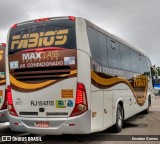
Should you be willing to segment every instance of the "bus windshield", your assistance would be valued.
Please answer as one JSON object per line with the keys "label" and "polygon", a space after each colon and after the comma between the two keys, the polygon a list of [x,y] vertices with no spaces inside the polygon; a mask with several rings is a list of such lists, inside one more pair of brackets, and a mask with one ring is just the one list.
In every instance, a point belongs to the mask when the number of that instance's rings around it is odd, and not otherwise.
{"label": "bus windshield", "polygon": [[75,22],[71,20],[67,19],[61,19],[57,20],[52,20],[41,22],[30,23],[18,26],[19,27],[13,28],[12,28],[10,33],[9,40],[9,54],[11,54],[24,50],[39,48],[54,48],[52,47],[62,48],[75,49],[76,47],[76,41],[75,26]]}

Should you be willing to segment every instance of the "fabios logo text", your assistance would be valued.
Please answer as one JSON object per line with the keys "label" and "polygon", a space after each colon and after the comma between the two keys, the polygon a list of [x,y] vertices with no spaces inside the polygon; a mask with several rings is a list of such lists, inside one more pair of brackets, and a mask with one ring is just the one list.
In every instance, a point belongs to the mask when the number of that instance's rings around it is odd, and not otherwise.
{"label": "fabios logo text", "polygon": [[16,48],[17,49],[29,48],[42,47],[48,47],[53,45],[57,46],[60,45],[64,45],[66,43],[67,39],[68,29],[63,29],[65,30],[58,30],[43,32],[38,33],[24,34],[22,36],[20,35],[15,35],[12,37],[11,48],[12,50]]}

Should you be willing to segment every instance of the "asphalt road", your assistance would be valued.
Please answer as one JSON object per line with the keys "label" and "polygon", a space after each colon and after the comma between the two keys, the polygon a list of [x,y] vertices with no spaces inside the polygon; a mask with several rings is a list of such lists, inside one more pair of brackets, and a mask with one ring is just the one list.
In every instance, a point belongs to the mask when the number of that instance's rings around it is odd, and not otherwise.
{"label": "asphalt road", "polygon": [[[52,143],[57,144],[55,143],[62,144],[71,144],[69,143],[76,144],[84,143],[87,144],[111,144],[115,143],[120,144],[136,144],[134,143],[141,144],[160,144],[160,96],[156,96],[154,105],[150,108],[150,111],[148,115],[142,114],[138,114],[131,118],[125,121],[123,129],[120,133],[116,134],[112,132],[112,128],[110,128],[104,131],[87,135],[63,135],[57,136],[37,135],[33,135],[26,133],[19,133],[11,132],[9,128],[9,125],[5,124],[0,124],[0,143],[6,143],[6,142],[2,142],[2,136],[6,136],[27,137],[40,137],[42,138],[42,142],[18,142],[21,143],[28,143],[37,144],[41,143],[46,144]],[[135,141],[137,140],[131,141],[127,141],[138,138],[141,137],[141,139],[149,139],[153,138],[155,140],[149,141]],[[7,142],[9,143],[11,143],[12,142]],[[159,141],[156,140],[159,139]]]}

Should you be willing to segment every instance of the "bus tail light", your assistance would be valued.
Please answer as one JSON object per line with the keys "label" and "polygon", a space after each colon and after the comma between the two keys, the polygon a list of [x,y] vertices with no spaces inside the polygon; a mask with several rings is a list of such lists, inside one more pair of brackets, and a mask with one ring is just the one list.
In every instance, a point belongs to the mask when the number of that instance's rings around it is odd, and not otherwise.
{"label": "bus tail light", "polygon": [[81,114],[87,111],[88,110],[87,97],[85,88],[84,84],[80,83],[77,83],[76,99],[75,106],[70,116],[76,116]]}
{"label": "bus tail light", "polygon": [[1,108],[1,110],[7,109],[7,90],[5,90],[5,93],[4,102]]}
{"label": "bus tail light", "polygon": [[35,22],[39,22],[48,21],[51,19],[47,18],[39,18],[41,19],[36,19]]}
{"label": "bus tail light", "polygon": [[18,116],[14,108],[13,103],[11,90],[11,86],[9,86],[11,85],[7,86],[7,101],[8,107],[7,105],[8,110],[11,115]]}

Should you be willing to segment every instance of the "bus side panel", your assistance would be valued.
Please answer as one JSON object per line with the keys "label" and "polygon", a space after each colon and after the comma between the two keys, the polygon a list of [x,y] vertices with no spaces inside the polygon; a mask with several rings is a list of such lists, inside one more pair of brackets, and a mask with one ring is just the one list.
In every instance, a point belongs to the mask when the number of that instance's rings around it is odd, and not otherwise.
{"label": "bus side panel", "polygon": [[136,113],[135,104],[135,95],[134,97],[133,93],[129,87],[126,91],[126,97],[124,106],[125,112],[125,119],[130,117]]}
{"label": "bus side panel", "polygon": [[141,107],[137,104],[135,96],[134,96],[132,91],[131,90],[128,86],[123,84],[120,84],[118,85],[113,88],[114,90],[114,94],[113,109],[113,124],[115,124],[116,120],[116,112],[117,106],[120,101],[122,101],[123,105],[124,113],[124,119],[126,119],[136,114],[140,108]]}
{"label": "bus side panel", "polygon": [[103,129],[103,119],[104,115],[103,106],[103,91],[94,91],[96,92],[91,92],[91,111],[92,115],[91,122],[91,132],[93,132],[102,131]]}
{"label": "bus side panel", "polygon": [[113,122],[113,90],[106,90],[108,91],[104,91],[104,129],[108,128],[108,127],[112,126]]}

